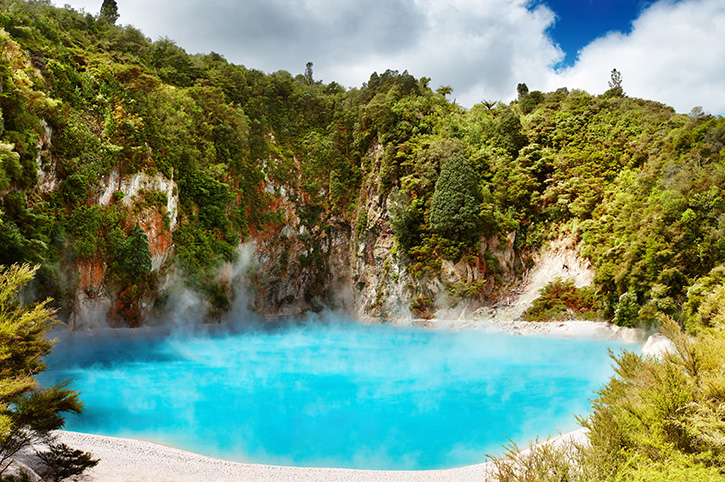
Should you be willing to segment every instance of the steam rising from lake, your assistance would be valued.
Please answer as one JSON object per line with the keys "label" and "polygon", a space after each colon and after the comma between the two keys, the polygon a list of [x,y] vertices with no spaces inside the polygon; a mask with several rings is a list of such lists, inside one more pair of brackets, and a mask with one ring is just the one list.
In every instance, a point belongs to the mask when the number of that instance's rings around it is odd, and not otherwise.
{"label": "steam rising from lake", "polygon": [[479,331],[454,332],[378,325],[367,326],[339,318],[301,324],[260,325],[231,333],[202,333],[168,336],[129,331],[75,334],[57,345],[41,381],[49,384],[69,377],[82,395],[87,411],[83,416],[67,418],[68,430],[150,440],[215,457],[248,462],[285,465],[347,467],[366,469],[412,469],[447,468],[482,462],[487,454],[498,454],[507,437],[524,444],[535,437],[577,428],[573,414],[585,414],[592,391],[606,381],[612,372],[606,350],[624,347],[622,343],[600,340],[510,336]]}

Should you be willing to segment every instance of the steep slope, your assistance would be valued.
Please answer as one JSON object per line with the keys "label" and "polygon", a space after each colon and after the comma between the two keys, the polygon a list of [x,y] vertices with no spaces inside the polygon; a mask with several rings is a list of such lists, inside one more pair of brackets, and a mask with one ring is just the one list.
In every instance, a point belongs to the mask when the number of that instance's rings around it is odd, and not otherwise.
{"label": "steep slope", "polygon": [[224,270],[237,259],[240,245],[254,245],[254,262],[246,276],[255,294],[251,303],[259,314],[280,316],[327,308],[342,308],[359,317],[384,320],[399,317],[427,318],[446,308],[502,305],[534,266],[539,252],[564,232],[591,266],[603,316],[623,325],[653,322],[660,312],[707,325],[719,298],[725,234],[725,121],[696,110],[686,117],[659,103],[626,97],[621,88],[596,96],[580,91],[533,92],[509,105],[484,102],[466,111],[406,72],[373,73],[366,85],[351,90],[281,71],[269,75],[231,64],[218,54],[189,55],[167,38],[152,42],[135,28],[113,26],[98,18],[39,2],[5,0],[0,18],[0,161],[0,263],[41,263],[34,296],[55,298],[64,319],[79,326],[143,324],[169,307],[170,287],[182,285],[201,296],[208,320],[218,319],[234,308],[239,290]]}

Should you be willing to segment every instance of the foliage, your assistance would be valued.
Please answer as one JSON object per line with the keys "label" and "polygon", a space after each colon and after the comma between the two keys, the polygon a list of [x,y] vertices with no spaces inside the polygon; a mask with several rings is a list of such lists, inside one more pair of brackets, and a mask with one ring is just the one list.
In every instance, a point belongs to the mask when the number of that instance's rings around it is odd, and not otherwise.
{"label": "foliage", "polygon": [[112,25],[115,24],[119,17],[118,8],[117,4],[115,0],[103,0],[99,15],[100,20]]}
{"label": "foliage", "polygon": [[611,70],[611,77],[608,83],[609,89],[605,94],[605,96],[616,96],[620,97],[624,96],[624,92],[622,86],[622,74],[616,68]]}
{"label": "foliage", "polygon": [[[54,322],[54,311],[48,308],[49,301],[23,306],[19,300],[21,291],[32,279],[38,268],[31,268],[27,265],[0,268],[0,477],[7,468],[9,459],[19,451],[38,443],[46,444],[53,455],[39,454],[51,470],[72,475],[81,473],[85,468],[95,465],[89,454],[76,451],[54,441],[52,432],[64,426],[62,415],[66,413],[81,413],[82,405],[78,398],[78,393],[68,388],[67,382],[45,388],[40,388],[33,377],[46,368],[43,359],[51,350],[53,344],[44,337]],[[72,472],[67,472],[67,467],[73,466]]]}
{"label": "foliage", "polygon": [[493,458],[492,479],[501,482],[583,482],[591,480],[585,476],[582,469],[585,465],[584,455],[585,451],[583,447],[571,441],[554,441],[548,440],[541,443],[537,439],[531,448],[525,451],[521,450],[513,441],[506,448],[506,454],[501,458]]}
{"label": "foliage", "polygon": [[98,464],[98,460],[92,458],[90,453],[71,448],[63,443],[50,445],[48,452],[39,452],[38,456],[41,460],[45,468],[42,472],[44,477],[55,482],[59,482],[65,479],[81,474],[86,470],[95,466]]}
{"label": "foliage", "polygon": [[662,318],[665,333],[675,344],[676,352],[667,355],[661,360],[625,353],[616,359],[616,376],[598,394],[592,405],[593,413],[583,424],[589,429],[593,451],[609,458],[611,464],[622,468],[623,477],[630,473],[635,481],[650,469],[663,468],[683,481],[698,473],[714,475],[725,470],[725,425],[723,421],[723,374],[721,369],[725,344],[722,334],[706,334],[695,340],[682,333],[676,323],[670,319]]}
{"label": "foliage", "polygon": [[443,166],[439,177],[435,185],[435,189],[432,199],[430,221],[432,229],[440,236],[452,240],[474,242],[478,240],[483,229],[480,211],[481,197],[475,172],[470,164],[460,155],[453,155]]}
{"label": "foliage", "polygon": [[722,368],[725,359],[725,337],[722,332],[707,332],[694,339],[683,333],[673,319],[661,318],[665,333],[674,343],[675,352],[656,358],[626,352],[614,357],[616,374],[592,401],[592,413],[580,421],[588,431],[589,444],[539,445],[527,453],[509,453],[510,459],[496,461],[496,479],[502,481],[579,481],[661,481],[682,482],[695,480],[710,481],[721,480],[725,471],[725,427],[723,410],[725,378]]}
{"label": "foliage", "polygon": [[152,269],[152,261],[149,247],[148,236],[137,222],[129,237],[119,244],[117,248],[116,261],[114,267],[118,275],[130,281],[137,281],[142,279],[151,273]]}
{"label": "foliage", "polygon": [[591,319],[596,317],[596,303],[593,289],[587,287],[577,288],[572,279],[563,280],[558,277],[540,290],[539,296],[523,314],[523,318],[528,321],[544,321],[561,320],[575,318]]}
{"label": "foliage", "polygon": [[[596,269],[597,300],[605,317],[627,325],[654,323],[660,313],[686,320],[693,331],[717,315],[716,284],[697,282],[725,261],[725,162],[725,119],[707,115],[699,108],[684,116],[663,104],[624,96],[621,72],[612,70],[609,90],[600,96],[564,88],[546,94],[518,84],[519,98],[508,105],[487,100],[466,110],[445,98],[449,89],[430,90],[430,79],[392,70],[373,74],[361,88],[351,89],[313,79],[312,62],[298,76],[283,71],[267,74],[227,62],[220,54],[190,55],[168,37],[152,41],[131,26],[115,26],[116,2],[104,1],[98,17],[44,2],[4,0],[0,20],[0,111],[0,263],[41,262],[50,280],[42,288],[65,304],[73,262],[104,262],[118,292],[146,271],[128,268],[120,255],[143,208],[156,206],[164,217],[163,197],[149,191],[135,201],[118,192],[109,206],[93,206],[113,171],[122,178],[140,173],[161,174],[176,183],[179,205],[173,235],[177,262],[197,290],[208,293],[221,263],[232,261],[238,242],[280,228],[286,221],[279,206],[287,201],[298,212],[318,212],[305,244],[319,243],[327,226],[354,226],[358,236],[379,229],[367,206],[388,207],[391,230],[415,278],[435,276],[443,259],[486,254],[478,252],[478,238],[503,239],[515,232],[515,270],[523,271],[522,258],[565,229],[581,239],[581,253]],[[464,159],[464,171],[456,173],[465,189],[453,195],[445,166]]]}

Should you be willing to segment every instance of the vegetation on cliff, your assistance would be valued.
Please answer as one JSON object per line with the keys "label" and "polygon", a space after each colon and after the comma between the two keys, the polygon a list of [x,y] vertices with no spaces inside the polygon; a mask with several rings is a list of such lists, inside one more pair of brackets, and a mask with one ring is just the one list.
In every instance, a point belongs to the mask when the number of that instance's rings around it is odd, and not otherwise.
{"label": "vegetation on cliff", "polygon": [[[702,335],[693,342],[668,325],[680,353],[659,361],[628,354],[617,360],[617,377],[598,393],[592,416],[585,421],[592,434],[592,450],[579,453],[579,465],[566,465],[566,477],[577,480],[715,480],[722,475],[725,431],[723,427],[722,331],[725,315],[725,120],[696,108],[687,116],[657,102],[627,97],[621,72],[613,71],[609,90],[600,95],[564,88],[544,93],[519,84],[519,99],[509,104],[484,101],[466,110],[445,98],[451,88],[430,89],[429,79],[389,70],[352,89],[316,80],[311,62],[299,76],[282,71],[269,74],[230,63],[216,53],[190,55],[168,38],[151,41],[132,26],[116,26],[116,2],[104,2],[99,17],[53,6],[47,1],[0,0],[0,265],[40,264],[32,291],[40,300],[52,295],[66,315],[72,309],[79,284],[77,267],[90,262],[103,267],[103,285],[116,293],[125,324],[138,325],[138,300],[158,287],[159,270],[153,266],[149,235],[153,228],[173,240],[174,254],[160,270],[174,264],[219,313],[230,308],[231,291],[217,275],[221,264],[233,260],[240,241],[269,237],[286,248],[293,238],[305,248],[295,256],[279,256],[277,274],[289,273],[292,263],[311,272],[309,294],[323,304],[333,302],[328,290],[330,238],[336,228],[360,241],[372,230],[395,237],[394,251],[415,283],[410,286],[413,313],[426,315],[437,301],[424,289],[426,281],[442,279],[444,263],[455,262],[483,272],[483,279],[461,278],[445,287],[452,300],[493,298],[506,286],[487,239],[512,244],[518,275],[531,266],[531,255],[549,239],[564,233],[577,239],[581,255],[591,261],[596,272],[593,290],[576,290],[564,280],[550,285],[528,314],[535,319],[556,317],[569,310],[593,311],[624,326],[659,322],[665,316]],[[56,414],[81,408],[67,387],[38,390],[31,379],[51,345],[41,342],[49,311],[37,304],[42,321],[25,329],[30,351],[13,355],[19,344],[0,339],[0,438],[3,454],[11,452],[28,428],[42,435],[63,424]],[[120,185],[139,174],[172,182],[171,193],[145,190],[129,201]],[[385,277],[399,277],[387,257],[381,270]],[[39,405],[52,409],[25,419],[21,414]],[[386,212],[374,219],[366,208],[369,203]],[[3,327],[0,336],[15,336],[13,324]],[[171,197],[178,197],[178,212],[170,212]],[[31,278],[12,269],[24,284]],[[68,455],[62,447],[50,458]],[[288,229],[294,216],[299,229]]]}
{"label": "vegetation on cliff", "polygon": [[[719,272],[725,259],[724,165],[725,121],[697,109],[685,116],[660,103],[625,96],[621,72],[613,72],[610,90],[598,96],[564,88],[548,93],[521,88],[519,99],[508,105],[485,101],[467,110],[446,99],[447,89],[431,90],[428,79],[394,71],[373,74],[363,87],[352,89],[314,79],[313,65],[308,63],[303,74],[265,73],[231,64],[218,54],[190,55],[169,39],[149,40],[133,27],[113,25],[116,13],[107,7],[103,18],[49,5],[47,1],[2,0],[0,15],[0,109],[0,263],[40,262],[38,295],[52,295],[69,311],[77,281],[73,266],[88,260],[105,265],[105,283],[130,302],[155,288],[158,271],[130,265],[126,255],[141,208],[157,208],[161,229],[174,238],[174,260],[219,313],[229,308],[231,291],[215,276],[221,264],[233,259],[239,241],[280,232],[291,220],[279,200],[293,204],[302,227],[294,238],[307,248],[295,258],[280,257],[281,274],[294,262],[322,275],[310,277],[312,284],[325,285],[330,269],[323,238],[339,225],[360,237],[370,226],[364,205],[370,195],[390,212],[381,229],[391,229],[397,242],[397,253],[415,280],[439,279],[443,262],[466,260],[483,271],[490,299],[504,287],[494,255],[479,246],[479,238],[512,239],[517,273],[530,267],[530,255],[550,237],[565,231],[580,240],[581,254],[596,266],[596,297],[603,316],[629,326],[666,314],[694,326],[713,324],[714,297],[723,290]],[[178,195],[178,225],[170,226],[171,214],[159,193],[148,193],[129,203],[118,190],[107,204],[98,201],[113,171],[123,180],[140,172],[174,181]],[[457,293],[480,298],[482,280],[461,280]],[[414,305],[426,307],[437,301],[412,284]],[[323,303],[332,303],[324,289],[310,290]]]}

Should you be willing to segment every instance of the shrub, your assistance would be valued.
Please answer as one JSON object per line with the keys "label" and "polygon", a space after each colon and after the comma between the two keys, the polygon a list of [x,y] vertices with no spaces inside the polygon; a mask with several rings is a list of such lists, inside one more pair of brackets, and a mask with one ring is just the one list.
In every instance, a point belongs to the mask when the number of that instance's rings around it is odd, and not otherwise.
{"label": "shrub", "polygon": [[598,481],[609,482],[681,482],[722,480],[725,463],[725,373],[721,368],[725,363],[725,335],[721,332],[705,332],[695,339],[684,334],[672,319],[660,315],[659,320],[667,337],[674,342],[675,352],[662,358],[648,357],[628,352],[613,357],[615,374],[606,385],[596,392],[590,415],[579,421],[588,431],[589,444],[540,445],[521,453],[515,445],[508,449],[507,459],[496,460],[493,475],[500,482]]}
{"label": "shrub", "polygon": [[[35,443],[48,445],[48,452],[42,452],[38,454],[51,471],[69,476],[79,474],[96,463],[89,454],[74,450],[54,441],[53,432],[64,427],[63,413],[81,413],[82,407],[78,393],[68,388],[67,382],[42,389],[33,377],[45,369],[43,357],[50,353],[53,344],[45,338],[54,321],[54,311],[46,307],[50,300],[24,307],[18,300],[21,291],[32,279],[38,268],[14,265],[8,268],[0,267],[0,478],[7,467],[7,461],[17,453]],[[52,480],[60,480],[54,475]]]}
{"label": "shrub", "polygon": [[615,308],[614,317],[613,319],[614,323],[620,326],[631,327],[638,325],[638,315],[640,310],[640,306],[638,303],[638,298],[636,293],[632,291],[627,291],[619,297],[619,300]]}
{"label": "shrub", "polygon": [[524,319],[528,321],[547,321],[577,318],[593,319],[596,315],[595,311],[596,303],[593,288],[577,288],[572,279],[564,280],[557,278],[540,290],[539,296],[523,314]]}

